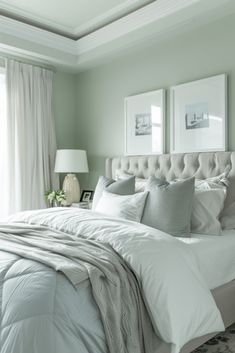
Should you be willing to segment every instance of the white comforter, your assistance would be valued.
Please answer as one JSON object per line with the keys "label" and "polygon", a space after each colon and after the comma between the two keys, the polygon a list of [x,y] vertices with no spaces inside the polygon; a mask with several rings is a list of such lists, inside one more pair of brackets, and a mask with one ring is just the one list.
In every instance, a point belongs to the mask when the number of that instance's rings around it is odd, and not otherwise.
{"label": "white comforter", "polygon": [[201,272],[209,288],[212,290],[229,282],[235,279],[235,230],[223,230],[222,236],[216,236],[197,234],[191,234],[191,238],[180,238],[178,239],[188,244],[195,255],[197,259]]}
{"label": "white comforter", "polygon": [[191,339],[210,333],[224,330],[223,322],[210,291],[200,273],[196,258],[188,245],[162,232],[140,224],[133,222],[109,218],[90,211],[77,209],[60,208],[21,213],[11,217],[11,221],[45,225],[49,227],[80,236],[95,239],[110,244],[125,260],[135,272],[142,284],[142,291],[156,332],[164,341],[172,344],[172,352],[179,352],[180,348]]}

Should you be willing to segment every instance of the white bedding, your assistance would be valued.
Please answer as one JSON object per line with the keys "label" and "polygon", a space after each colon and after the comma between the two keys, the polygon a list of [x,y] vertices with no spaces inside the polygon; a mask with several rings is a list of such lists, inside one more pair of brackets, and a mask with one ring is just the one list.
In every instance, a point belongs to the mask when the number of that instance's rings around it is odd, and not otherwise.
{"label": "white bedding", "polygon": [[172,343],[172,352],[178,353],[181,347],[191,339],[210,333],[224,330],[222,319],[207,285],[198,268],[197,259],[193,254],[190,247],[170,235],[138,223],[110,217],[105,217],[98,213],[77,209],[65,209],[61,208],[31,212],[27,212],[13,216],[11,221],[46,225],[55,229],[59,229],[71,234],[108,243],[120,254],[134,271],[141,282],[143,293],[154,327],[162,339],[166,342]]}
{"label": "white bedding", "polygon": [[213,289],[231,281],[235,279],[235,230],[225,230],[222,232],[222,236],[216,236],[206,235],[192,234],[192,238],[179,238],[180,240],[189,245],[191,249],[194,253],[198,261],[198,265],[201,272],[209,288]]}

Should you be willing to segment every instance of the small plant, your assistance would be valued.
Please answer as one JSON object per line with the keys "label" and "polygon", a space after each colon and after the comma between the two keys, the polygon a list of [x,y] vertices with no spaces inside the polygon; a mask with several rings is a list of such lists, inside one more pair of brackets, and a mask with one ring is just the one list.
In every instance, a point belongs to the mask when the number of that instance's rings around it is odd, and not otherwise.
{"label": "small plant", "polygon": [[58,190],[49,190],[45,192],[45,197],[48,202],[49,202],[51,208],[52,207],[56,207],[61,206],[61,205],[66,199],[65,191],[60,189]]}

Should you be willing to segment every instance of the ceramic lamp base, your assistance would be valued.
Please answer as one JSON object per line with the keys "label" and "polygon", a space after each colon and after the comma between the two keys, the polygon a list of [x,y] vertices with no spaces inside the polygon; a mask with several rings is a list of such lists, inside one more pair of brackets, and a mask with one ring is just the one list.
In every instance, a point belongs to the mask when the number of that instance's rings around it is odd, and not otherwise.
{"label": "ceramic lamp base", "polygon": [[72,203],[76,203],[80,201],[80,187],[79,182],[75,174],[67,174],[67,175],[64,180],[63,185],[63,190],[65,191],[66,197],[66,203],[67,205],[71,205]]}

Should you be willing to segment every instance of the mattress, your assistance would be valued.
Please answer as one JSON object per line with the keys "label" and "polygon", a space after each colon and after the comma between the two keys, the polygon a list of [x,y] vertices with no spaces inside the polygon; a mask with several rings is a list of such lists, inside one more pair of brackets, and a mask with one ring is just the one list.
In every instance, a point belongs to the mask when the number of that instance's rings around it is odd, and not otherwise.
{"label": "mattress", "polygon": [[200,270],[202,274],[205,279],[208,286],[211,290],[215,288],[225,284],[235,279],[235,230],[224,230],[221,236],[217,236],[193,234],[192,233],[191,238],[179,238],[180,240],[189,245],[191,249],[196,256]]}

